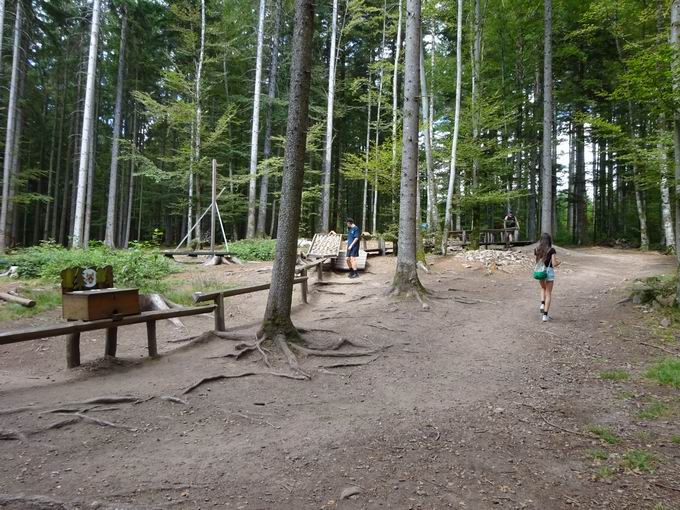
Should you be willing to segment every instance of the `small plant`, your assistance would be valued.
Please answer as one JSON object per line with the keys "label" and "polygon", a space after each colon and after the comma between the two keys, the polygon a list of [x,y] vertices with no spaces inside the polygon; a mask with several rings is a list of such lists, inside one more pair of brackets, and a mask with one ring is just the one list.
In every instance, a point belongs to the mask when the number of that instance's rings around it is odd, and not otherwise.
{"label": "small plant", "polygon": [[598,425],[593,426],[589,427],[588,431],[597,437],[601,440],[607,443],[612,445],[620,443],[621,439],[612,431],[607,427],[602,426]]}
{"label": "small plant", "polygon": [[680,445],[680,435],[674,435],[671,437],[671,441],[673,444]]}
{"label": "small plant", "polygon": [[668,385],[680,390],[680,359],[676,358],[666,358],[652,366],[646,373],[646,377],[655,380],[661,384]]}
{"label": "small plant", "polygon": [[601,380],[619,381],[629,380],[629,373],[624,370],[620,369],[611,370],[600,372],[599,377]]}
{"label": "small plant", "polygon": [[609,454],[605,451],[601,449],[589,449],[586,453],[589,458],[593,460],[602,461],[607,460],[609,456]]}
{"label": "small plant", "polygon": [[672,414],[672,409],[667,405],[662,402],[658,401],[652,401],[647,407],[638,413],[638,417],[642,419],[651,420],[660,418]]}
{"label": "small plant", "polygon": [[615,471],[611,466],[603,465],[598,468],[595,472],[595,478],[599,480],[605,480],[611,478],[615,475]]}
{"label": "small plant", "polygon": [[627,470],[639,472],[650,472],[654,462],[654,456],[647,451],[634,449],[626,452],[623,456],[621,464]]}

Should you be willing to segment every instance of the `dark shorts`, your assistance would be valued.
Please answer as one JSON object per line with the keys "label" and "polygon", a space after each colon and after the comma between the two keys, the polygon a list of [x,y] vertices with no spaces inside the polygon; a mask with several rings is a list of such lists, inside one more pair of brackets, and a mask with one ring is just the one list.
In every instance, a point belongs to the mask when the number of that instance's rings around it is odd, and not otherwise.
{"label": "dark shorts", "polygon": [[347,251],[347,257],[358,257],[359,255],[359,248],[358,244],[355,244],[352,248]]}

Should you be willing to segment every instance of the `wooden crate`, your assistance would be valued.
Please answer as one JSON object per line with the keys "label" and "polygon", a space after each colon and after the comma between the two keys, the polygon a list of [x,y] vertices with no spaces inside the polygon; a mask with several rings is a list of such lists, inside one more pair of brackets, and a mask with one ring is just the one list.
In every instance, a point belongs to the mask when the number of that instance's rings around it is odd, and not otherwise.
{"label": "wooden crate", "polygon": [[83,320],[87,321],[110,318],[117,316],[135,315],[140,313],[139,296],[138,289],[125,289],[109,288],[81,291],[63,292],[62,297],[62,306],[63,318],[69,320]]}

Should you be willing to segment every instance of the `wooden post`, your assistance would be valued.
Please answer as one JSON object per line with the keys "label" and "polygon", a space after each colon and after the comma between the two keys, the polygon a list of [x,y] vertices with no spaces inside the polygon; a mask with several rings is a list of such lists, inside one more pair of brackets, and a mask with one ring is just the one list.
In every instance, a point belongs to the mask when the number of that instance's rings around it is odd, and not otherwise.
{"label": "wooden post", "polygon": [[323,265],[325,260],[322,260],[318,263],[317,268],[317,281],[322,282],[323,280]]}
{"label": "wooden post", "polygon": [[226,329],[225,325],[224,306],[224,299],[223,295],[219,294],[215,299],[216,308],[214,312],[215,326],[215,331],[225,331]]}
{"label": "wooden post", "polygon": [[112,328],[107,328],[106,333],[105,356],[109,356],[114,357],[116,356],[117,346],[117,337],[118,327],[110,327]]}
{"label": "wooden post", "polygon": [[157,349],[156,326],[156,320],[151,320],[146,323],[147,330],[147,334],[148,346],[149,357],[156,357],[158,354]]}
{"label": "wooden post", "polygon": [[74,368],[80,365],[80,332],[75,332],[67,336],[67,368]]}
{"label": "wooden post", "polygon": [[[308,303],[308,299],[307,295],[308,291],[308,280],[305,279],[305,280],[301,282],[301,287],[302,299],[303,303],[307,304]],[[307,275],[307,269],[303,269],[301,273],[301,276],[306,277]]]}
{"label": "wooden post", "polygon": [[212,159],[212,179],[211,202],[211,225],[210,229],[211,251],[214,256],[215,248],[215,230],[216,208],[216,189],[217,167],[216,159]]}
{"label": "wooden post", "polygon": [[384,238],[382,236],[378,239],[380,255],[383,256],[387,255],[386,254],[386,246]]}

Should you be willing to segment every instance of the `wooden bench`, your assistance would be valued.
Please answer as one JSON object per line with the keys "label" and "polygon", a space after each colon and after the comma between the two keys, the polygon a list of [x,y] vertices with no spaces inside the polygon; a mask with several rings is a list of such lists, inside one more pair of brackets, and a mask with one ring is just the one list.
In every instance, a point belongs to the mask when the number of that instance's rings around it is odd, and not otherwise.
{"label": "wooden bench", "polygon": [[303,265],[296,267],[295,272],[296,275],[304,276],[308,276],[308,271],[316,266],[317,274],[317,281],[323,281],[323,265],[330,261],[326,258],[320,258],[309,262],[308,262]]}
{"label": "wooden bench", "polygon": [[119,327],[135,324],[146,323],[149,357],[157,357],[156,321],[165,319],[210,313],[216,308],[213,304],[199,307],[145,312],[140,314],[88,321],[76,321],[48,327],[31,328],[0,333],[0,345],[15,343],[57,336],[67,335],[66,349],[67,365],[69,369],[80,365],[80,336],[83,332],[106,329],[105,356],[116,357],[117,345],[117,331]]}
{"label": "wooden bench", "polygon": [[[215,310],[215,331],[225,331],[224,302],[224,298],[239,295],[270,289],[271,283],[264,284],[213,292],[203,293],[198,292],[193,294],[193,299],[194,303],[200,303],[208,301],[213,301]],[[308,302],[307,296],[308,290],[308,276],[305,275],[294,279],[293,284],[301,284],[302,299],[304,303]]]}

